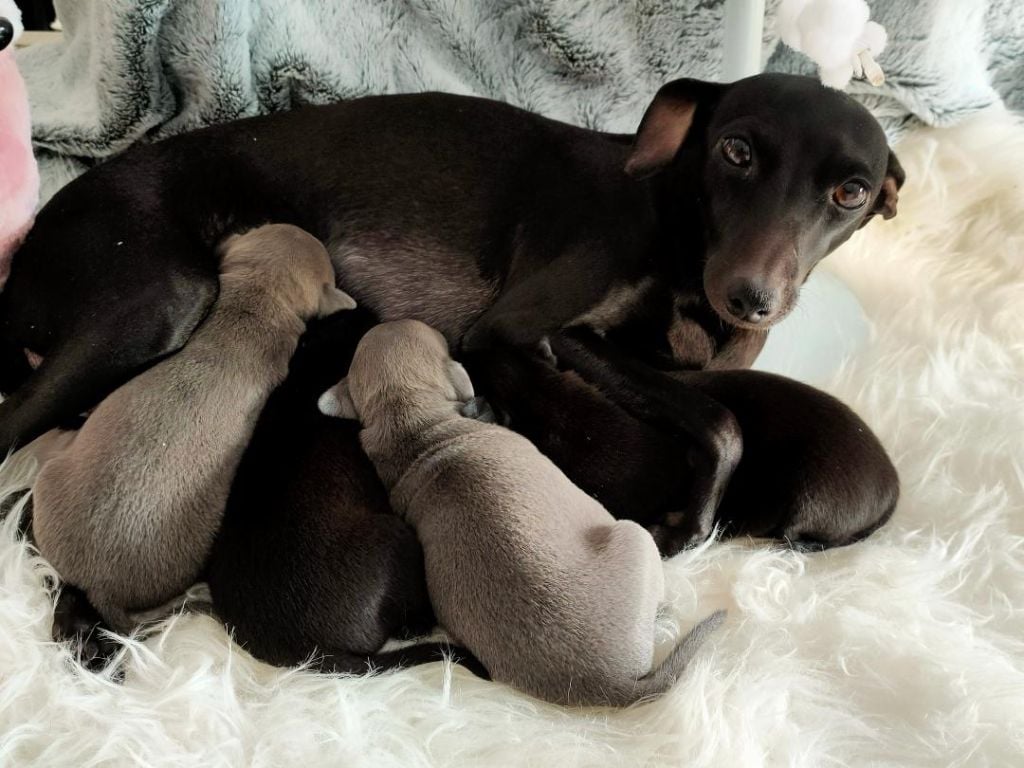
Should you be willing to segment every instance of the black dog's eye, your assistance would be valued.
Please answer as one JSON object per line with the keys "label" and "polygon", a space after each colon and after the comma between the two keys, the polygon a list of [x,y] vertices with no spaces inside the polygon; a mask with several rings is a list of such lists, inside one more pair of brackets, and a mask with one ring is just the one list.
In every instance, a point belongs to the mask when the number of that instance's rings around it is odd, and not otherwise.
{"label": "black dog's eye", "polygon": [[0,50],[5,49],[13,39],[14,33],[14,28],[12,23],[6,18],[0,17]]}
{"label": "black dog's eye", "polygon": [[836,188],[833,193],[833,199],[840,207],[851,210],[856,209],[864,205],[868,198],[868,190],[866,186],[860,182],[856,181],[848,181]]}
{"label": "black dog's eye", "polygon": [[734,137],[725,139],[722,144],[722,154],[729,163],[737,167],[746,168],[750,166],[752,158],[752,150],[750,144],[743,139]]}

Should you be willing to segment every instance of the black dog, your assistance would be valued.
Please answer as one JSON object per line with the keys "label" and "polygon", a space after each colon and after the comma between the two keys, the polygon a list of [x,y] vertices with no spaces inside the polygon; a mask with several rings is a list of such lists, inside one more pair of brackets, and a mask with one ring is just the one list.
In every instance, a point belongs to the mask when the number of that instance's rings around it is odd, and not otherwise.
{"label": "black dog", "polygon": [[[892,216],[903,175],[874,118],[853,100],[808,78],[764,74],[726,86],[681,79],[660,89],[634,138],[567,126],[493,101],[437,94],[375,97],[221,125],[128,151],[69,184],[46,205],[13,262],[11,278],[0,297],[0,353],[10,398],[0,405],[0,451],[32,437],[92,404],[137,371],[181,346],[209,308],[218,287],[213,247],[224,234],[271,220],[296,223],[328,242],[342,286],[384,320],[411,316],[428,322],[468,351],[506,343],[527,345],[571,325],[603,332],[630,321],[652,293],[670,286],[715,349],[727,349],[738,333],[749,340],[789,311],[812,266],[876,214]],[[690,436],[699,467],[689,517],[707,522],[738,460],[741,436],[731,414],[698,390],[678,382],[651,416]],[[29,376],[24,361],[25,348],[44,356],[43,364]],[[633,338],[627,357],[643,357],[645,338]],[[593,341],[610,355],[615,335]],[[646,377],[649,394],[661,379]]]}
{"label": "black dog", "polygon": [[[613,388],[617,400],[629,400],[620,390],[624,383],[608,378],[604,362],[568,337],[553,341],[563,371],[529,350],[499,349],[471,356],[466,365],[477,388],[496,412],[496,418],[535,443],[574,483],[600,501],[616,517],[636,520],[650,529],[664,555],[673,555],[685,546],[703,540],[712,521],[719,524],[724,536],[747,535],[780,539],[796,549],[810,550],[850,544],[870,534],[891,516],[900,492],[897,473],[881,444],[860,418],[836,399],[807,385],[772,374],[744,370],[683,372],[659,375],[658,392],[694,388],[731,413],[742,435],[742,452],[711,522],[692,518],[685,513],[701,476],[694,462],[692,438],[664,426],[670,421],[649,423],[618,406],[601,392]],[[595,386],[584,379],[588,375],[601,383]]]}
{"label": "black dog", "polygon": [[439,660],[447,652],[483,676],[483,668],[467,652],[436,643],[421,644],[382,654],[378,649],[392,636],[426,634],[436,623],[426,589],[422,550],[411,527],[392,513],[386,492],[359,444],[359,423],[325,417],[317,410],[317,397],[344,375],[361,335],[377,321],[367,310],[356,309],[310,324],[293,359],[287,381],[274,392],[262,414],[234,481],[222,526],[209,558],[206,574],[216,614],[234,629],[236,640],[257,657],[277,665],[294,666],[314,656],[318,669],[354,673]]}

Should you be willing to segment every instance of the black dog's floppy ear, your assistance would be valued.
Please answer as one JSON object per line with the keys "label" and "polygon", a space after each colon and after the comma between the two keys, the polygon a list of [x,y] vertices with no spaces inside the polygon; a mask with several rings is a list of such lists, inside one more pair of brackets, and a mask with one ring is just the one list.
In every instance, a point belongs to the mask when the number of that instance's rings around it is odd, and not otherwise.
{"label": "black dog's floppy ear", "polygon": [[905,181],[906,175],[894,152],[890,150],[888,156],[886,176],[882,184],[881,190],[873,207],[860,226],[865,224],[876,215],[882,215],[884,219],[891,219],[897,215],[898,193]]}
{"label": "black dog's floppy ear", "polygon": [[671,82],[661,87],[643,116],[635,138],[633,150],[625,166],[626,173],[637,178],[643,178],[652,174],[669,164],[676,155],[692,127],[698,106],[718,99],[726,86],[694,79],[679,79]]}

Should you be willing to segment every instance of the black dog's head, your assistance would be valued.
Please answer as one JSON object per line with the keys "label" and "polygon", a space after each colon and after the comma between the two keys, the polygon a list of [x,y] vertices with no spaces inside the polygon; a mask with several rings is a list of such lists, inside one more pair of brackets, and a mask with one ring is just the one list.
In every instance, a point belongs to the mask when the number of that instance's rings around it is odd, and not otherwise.
{"label": "black dog's head", "polygon": [[661,88],[644,116],[625,171],[640,178],[657,173],[693,175],[693,168],[700,168],[698,195],[705,228],[704,290],[711,305],[722,318],[735,326],[764,329],[785,316],[794,307],[799,289],[815,265],[874,216],[895,217],[898,193],[905,176],[876,119],[853,99],[808,77],[765,73],[726,86],[694,80],[677,80]]}

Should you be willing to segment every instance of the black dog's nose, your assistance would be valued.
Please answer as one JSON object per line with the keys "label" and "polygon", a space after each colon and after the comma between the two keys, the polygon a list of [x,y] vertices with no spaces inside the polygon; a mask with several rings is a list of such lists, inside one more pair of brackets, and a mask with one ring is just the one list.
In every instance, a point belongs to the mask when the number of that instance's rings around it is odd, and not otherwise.
{"label": "black dog's nose", "polygon": [[0,50],[6,49],[13,39],[14,33],[14,28],[13,23],[8,19],[0,16]]}
{"label": "black dog's nose", "polygon": [[748,280],[734,282],[727,294],[727,301],[729,312],[735,317],[749,323],[761,323],[768,319],[773,313],[776,303],[776,297],[774,291],[763,288]]}

